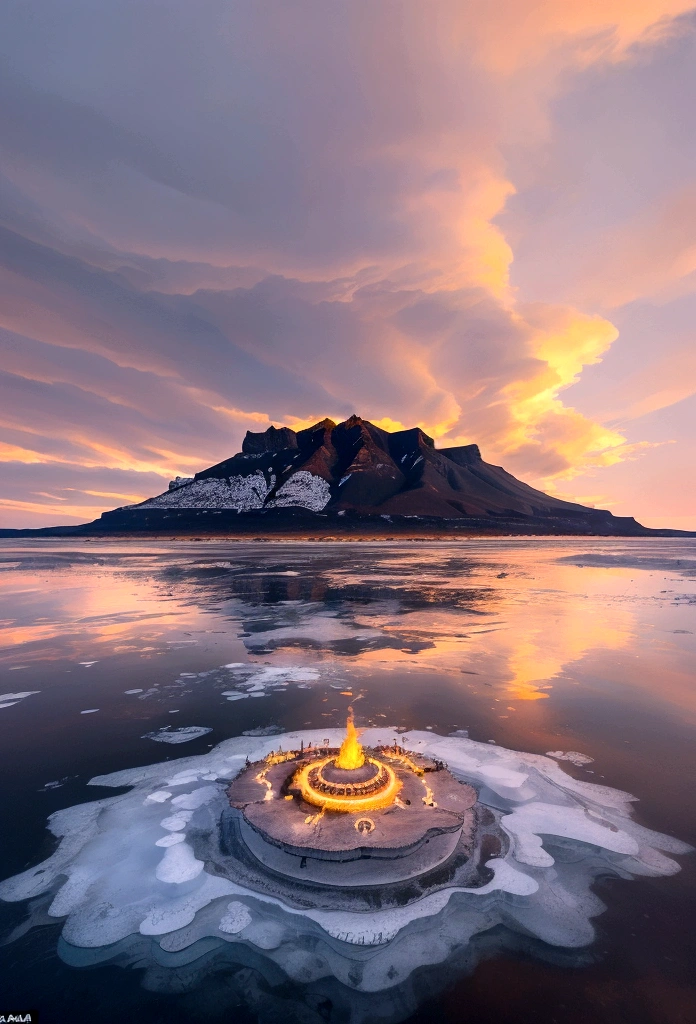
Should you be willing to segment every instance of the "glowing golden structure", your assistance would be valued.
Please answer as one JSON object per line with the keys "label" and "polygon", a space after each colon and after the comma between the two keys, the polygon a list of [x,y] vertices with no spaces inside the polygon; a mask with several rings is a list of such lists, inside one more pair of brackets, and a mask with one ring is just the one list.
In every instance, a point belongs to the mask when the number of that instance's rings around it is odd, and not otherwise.
{"label": "glowing golden structure", "polygon": [[394,803],[402,784],[390,766],[373,756],[366,756],[354,724],[352,709],[349,709],[346,736],[337,755],[326,756],[305,764],[293,776],[291,789],[297,789],[304,801],[325,811],[352,813],[387,807]]}
{"label": "glowing golden structure", "polygon": [[365,757],[363,748],[359,741],[359,734],[355,727],[352,708],[349,708],[349,713],[347,721],[347,731],[346,736],[341,745],[336,764],[339,769],[350,770],[359,768],[363,766],[365,762]]}

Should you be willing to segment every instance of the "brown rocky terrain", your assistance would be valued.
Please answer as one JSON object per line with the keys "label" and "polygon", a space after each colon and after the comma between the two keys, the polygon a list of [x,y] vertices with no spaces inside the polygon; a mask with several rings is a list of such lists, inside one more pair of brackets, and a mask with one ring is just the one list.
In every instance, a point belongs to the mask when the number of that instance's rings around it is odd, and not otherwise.
{"label": "brown rocky terrain", "polygon": [[338,424],[328,418],[297,432],[287,427],[247,433],[239,453],[190,477],[173,480],[168,491],[138,504],[104,513],[99,521],[82,526],[33,531],[0,531],[1,535],[133,534],[210,535],[348,536],[431,535],[440,537],[455,532],[519,534],[674,535],[680,531],[650,531],[629,517],[615,517],[611,513],[555,498],[522,482],[503,469],[483,461],[477,444],[437,449],[432,439],[419,428],[389,432],[355,415]]}

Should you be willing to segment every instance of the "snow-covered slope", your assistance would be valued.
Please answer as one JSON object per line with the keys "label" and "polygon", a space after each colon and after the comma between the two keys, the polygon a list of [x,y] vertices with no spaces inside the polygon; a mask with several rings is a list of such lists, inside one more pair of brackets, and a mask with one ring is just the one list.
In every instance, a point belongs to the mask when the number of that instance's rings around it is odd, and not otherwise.
{"label": "snow-covered slope", "polygon": [[476,444],[437,450],[433,442],[419,427],[390,433],[355,415],[338,425],[328,418],[303,431],[271,427],[262,433],[247,433],[240,453],[195,475],[193,479],[177,478],[168,491],[130,508],[141,509],[203,509],[247,511],[258,509],[300,507],[316,512],[326,509],[338,512],[351,510],[375,515],[432,516],[450,519],[487,516],[544,517],[610,517],[610,514],[556,499],[518,480],[501,468],[483,462]]}

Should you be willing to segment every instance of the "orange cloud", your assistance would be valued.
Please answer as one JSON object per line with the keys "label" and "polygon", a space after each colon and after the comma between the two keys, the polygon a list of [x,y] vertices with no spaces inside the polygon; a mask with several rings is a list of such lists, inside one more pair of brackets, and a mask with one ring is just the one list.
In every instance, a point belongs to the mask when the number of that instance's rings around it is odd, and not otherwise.
{"label": "orange cloud", "polygon": [[[95,497],[100,497],[112,499],[126,503],[136,503],[145,500],[148,494],[127,494],[115,492],[90,490],[85,489],[82,493]],[[68,490],[72,490],[70,487]]]}
{"label": "orange cloud", "polygon": [[[435,18],[429,5],[401,5],[396,21],[377,4],[366,14],[347,6],[338,32],[328,9],[297,34],[294,13],[282,10],[248,41],[244,73],[267,84],[247,111],[239,91],[240,121],[228,106],[229,133],[206,116],[189,125],[179,100],[153,89],[147,103],[122,111],[123,137],[94,93],[63,109],[59,80],[46,108],[91,139],[84,148],[57,128],[35,151],[18,136],[4,172],[37,218],[29,227],[15,223],[17,260],[0,274],[1,326],[18,335],[8,343],[3,369],[25,382],[44,384],[2,417],[8,432],[0,460],[34,465],[52,462],[170,476],[202,468],[238,447],[243,428],[262,429],[272,422],[301,427],[351,406],[389,429],[417,423],[441,442],[479,441],[489,457],[551,485],[593,467],[611,466],[644,450],[603,417],[592,418],[565,404],[564,394],[586,367],[599,363],[617,337],[617,327],[601,316],[544,302],[524,303],[509,278],[519,241],[501,218],[516,193],[533,192],[539,155],[553,128],[553,102],[585,68],[632,61],[679,30],[678,16],[692,9],[693,0],[503,0],[475,4],[443,0]],[[694,188],[683,190],[656,212],[632,217],[584,282],[590,311],[683,287],[695,272]],[[210,110],[210,97],[234,95],[235,40],[226,23],[201,26],[201,54],[211,92],[197,95],[201,76],[180,68],[181,86],[193,109]],[[686,373],[665,374],[633,403],[637,416],[689,394]],[[11,123],[42,125],[40,96],[17,87]],[[113,72],[109,42],[99,39],[106,83]],[[149,54],[151,24],[132,31]],[[118,499],[133,496],[95,488],[90,495]],[[254,146],[244,146],[249,123],[260,132]],[[86,156],[72,167],[70,148]],[[41,417],[41,429],[21,423]]]}
{"label": "orange cloud", "polygon": [[[461,13],[459,18],[460,40],[465,40],[468,33],[473,32],[477,43],[476,52],[482,64],[491,71],[502,76],[510,76],[545,60],[555,51],[563,52],[565,59],[584,67],[599,60],[621,61],[635,44],[645,42],[654,43],[669,36],[675,30],[674,19],[694,9],[691,0],[573,0],[572,4],[561,0],[494,0]],[[568,54],[568,43],[574,46]]]}
{"label": "orange cloud", "polygon": [[50,462],[64,463],[70,461],[56,456],[52,456],[33,450],[0,441],[0,462],[18,462],[28,464],[33,464]]}
{"label": "orange cloud", "polygon": [[0,499],[0,511],[26,513],[36,515],[45,516],[53,521],[58,517],[62,520],[66,518],[73,518],[83,523],[99,517],[104,510],[104,506],[88,505],[72,505],[64,504],[32,502],[8,499]]}

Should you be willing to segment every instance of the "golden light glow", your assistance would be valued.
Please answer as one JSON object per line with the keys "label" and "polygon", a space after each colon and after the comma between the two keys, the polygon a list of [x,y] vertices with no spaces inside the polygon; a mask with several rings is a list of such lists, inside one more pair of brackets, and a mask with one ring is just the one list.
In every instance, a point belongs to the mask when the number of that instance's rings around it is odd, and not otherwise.
{"label": "golden light glow", "polygon": [[430,807],[437,807],[436,801],[435,803],[433,790],[426,783],[424,777],[424,769],[418,765],[403,751],[395,747],[392,751],[390,748],[389,755],[390,759],[397,760],[410,770],[416,775],[420,777],[422,783],[425,790],[425,794],[422,798],[424,805]]}
{"label": "golden light glow", "polygon": [[395,748],[391,748],[389,751],[389,756],[391,760],[397,760],[416,775],[419,776],[423,776],[424,772],[423,768],[418,765],[404,752]]}
{"label": "golden light glow", "polygon": [[359,735],[355,727],[352,709],[349,709],[349,713],[346,725],[347,731],[346,736],[341,745],[338,757],[336,760],[337,767],[347,770],[360,768],[365,762],[365,757],[363,749],[358,737]]}
{"label": "golden light glow", "polygon": [[355,813],[390,806],[394,801],[401,787],[401,782],[390,767],[372,757],[366,758],[369,762],[386,771],[388,778],[388,784],[377,793],[361,796],[333,795],[324,793],[314,789],[309,780],[309,773],[316,767],[321,768],[331,762],[335,764],[336,760],[332,755],[317,761],[312,762],[299,770],[294,779],[294,784],[300,789],[302,797],[307,803],[320,807],[326,811],[336,811],[344,813]]}
{"label": "golden light glow", "polygon": [[[371,756],[366,757],[365,752],[359,741],[359,734],[354,725],[353,709],[349,708],[346,726],[346,736],[337,755],[331,754],[306,763],[294,774],[292,786],[298,789],[304,801],[325,811],[336,811],[344,813],[353,813],[390,806],[394,803],[402,784],[392,769],[385,763]],[[367,762],[377,768],[376,783],[369,779],[367,792],[365,781],[347,778],[337,785],[334,792],[322,777],[322,769],[327,766],[350,772],[362,767]],[[307,816],[306,824],[313,823],[317,816]]]}
{"label": "golden light glow", "polygon": [[269,766],[280,764],[293,759],[296,755],[294,751],[284,751],[281,748],[277,751],[272,751],[266,756],[265,761]]}
{"label": "golden light glow", "polygon": [[268,768],[265,768],[258,774],[253,779],[260,784],[265,786],[267,790],[264,796],[264,800],[268,801],[273,799],[273,791],[271,782],[267,780],[266,775]]}

